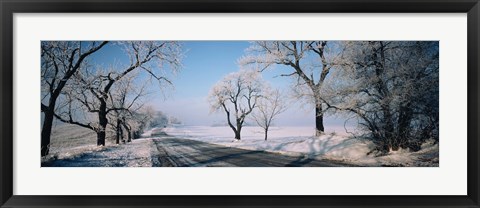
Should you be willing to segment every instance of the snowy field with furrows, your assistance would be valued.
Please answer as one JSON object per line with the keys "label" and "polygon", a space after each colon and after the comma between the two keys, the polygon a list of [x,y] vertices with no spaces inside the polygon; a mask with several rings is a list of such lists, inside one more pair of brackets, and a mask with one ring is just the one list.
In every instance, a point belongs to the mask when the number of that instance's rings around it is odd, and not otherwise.
{"label": "snowy field with furrows", "polygon": [[339,126],[332,128],[323,135],[318,137],[314,136],[314,128],[310,127],[272,127],[269,133],[269,137],[266,142],[263,138],[263,130],[258,127],[245,126],[242,130],[242,139],[239,141],[234,139],[230,128],[223,126],[219,127],[201,126],[174,126],[163,129],[167,134],[178,137],[212,143],[226,146],[252,150],[260,150],[296,156],[302,156],[310,158],[336,160],[361,166],[439,166],[439,146],[430,142],[423,143],[421,151],[415,152],[411,152],[407,149],[401,149],[397,151],[390,151],[387,155],[377,156],[371,152],[374,146],[370,141],[352,136],[345,132],[344,126]]}

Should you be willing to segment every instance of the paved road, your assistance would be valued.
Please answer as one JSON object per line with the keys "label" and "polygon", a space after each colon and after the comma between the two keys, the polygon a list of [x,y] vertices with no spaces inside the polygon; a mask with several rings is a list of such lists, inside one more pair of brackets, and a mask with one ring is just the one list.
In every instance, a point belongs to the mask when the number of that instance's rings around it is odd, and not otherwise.
{"label": "paved road", "polygon": [[298,167],[302,166],[317,167],[332,167],[347,166],[338,162],[323,160],[317,160],[300,157],[295,157],[261,151],[254,151],[222,146],[188,139],[181,139],[165,135],[159,135],[160,137],[152,139],[158,150],[158,154],[153,156],[153,166],[165,166],[188,167],[276,167]]}

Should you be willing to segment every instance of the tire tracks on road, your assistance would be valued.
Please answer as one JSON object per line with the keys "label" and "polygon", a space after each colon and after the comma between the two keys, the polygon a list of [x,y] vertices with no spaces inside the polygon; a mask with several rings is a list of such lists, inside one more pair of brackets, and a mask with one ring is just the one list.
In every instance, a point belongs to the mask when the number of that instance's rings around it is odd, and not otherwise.
{"label": "tire tracks on road", "polygon": [[163,145],[159,144],[159,139],[152,139],[152,140],[155,145],[157,150],[156,154],[152,155],[152,166],[155,167],[177,167],[178,165],[176,162],[171,159],[171,157],[164,148]]}

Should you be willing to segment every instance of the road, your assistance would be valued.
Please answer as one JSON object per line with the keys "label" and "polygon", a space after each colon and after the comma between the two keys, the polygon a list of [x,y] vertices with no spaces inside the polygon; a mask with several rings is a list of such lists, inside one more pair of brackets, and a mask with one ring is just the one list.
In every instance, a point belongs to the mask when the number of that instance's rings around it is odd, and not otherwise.
{"label": "road", "polygon": [[187,139],[181,139],[165,135],[158,135],[159,137],[153,139],[153,143],[155,144],[158,151],[157,155],[152,155],[153,166],[173,167],[339,167],[348,165],[337,162],[326,160],[317,160],[303,157],[296,157],[261,151],[246,150],[242,149],[218,145]]}

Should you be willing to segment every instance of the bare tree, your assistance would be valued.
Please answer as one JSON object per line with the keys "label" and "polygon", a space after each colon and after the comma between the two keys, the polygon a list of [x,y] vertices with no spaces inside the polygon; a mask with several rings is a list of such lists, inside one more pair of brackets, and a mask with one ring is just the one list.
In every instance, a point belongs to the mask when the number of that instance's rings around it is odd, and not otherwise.
{"label": "bare tree", "polygon": [[116,138],[116,144],[120,144],[120,141],[124,141],[125,143],[123,130],[125,130],[128,138],[126,142],[130,142],[132,138],[132,128],[129,124],[128,120],[133,119],[132,113],[140,109],[144,104],[141,99],[143,97],[146,95],[145,89],[149,82],[136,83],[134,82],[135,74],[133,74],[124,78],[117,83],[109,94],[110,101],[108,105],[114,112],[109,120],[114,122],[109,123],[115,128]]}
{"label": "bare tree", "polygon": [[101,42],[93,42],[87,43],[79,41],[80,42],[56,41],[45,41],[41,43],[41,71],[42,91],[41,112],[44,114],[41,135],[41,156],[45,156],[49,154],[50,139],[53,121],[58,99],[67,83],[72,77],[79,70],[82,63],[90,55],[98,51],[108,43],[107,41]]}
{"label": "bare tree", "polygon": [[278,89],[273,90],[266,88],[264,95],[257,102],[257,107],[252,114],[255,121],[264,131],[265,138],[264,136],[265,141],[267,140],[269,128],[272,124],[275,118],[276,117],[287,109],[287,107],[284,100],[282,100],[282,95]]}
{"label": "bare tree", "polygon": [[438,140],[439,110],[439,57],[438,42],[425,41],[415,42],[361,41],[363,42],[346,42],[348,49],[345,55],[345,63],[341,82],[344,86],[337,89],[338,99],[333,103],[328,103],[331,107],[354,113],[360,119],[360,123],[369,133],[368,137],[377,145],[377,150],[384,152],[401,148],[409,148],[413,150],[418,150],[425,139],[433,139]]}
{"label": "bare tree", "polygon": [[324,83],[333,67],[335,66],[341,52],[335,43],[327,43],[327,41],[256,41],[247,51],[248,54],[240,59],[240,64],[244,65],[255,64],[259,64],[263,70],[275,65],[281,65],[289,67],[293,72],[280,75],[291,77],[297,82],[295,88],[306,86],[307,91],[300,93],[300,97],[305,98],[315,106],[316,135],[321,135],[324,131],[323,117],[325,112],[324,106],[323,90]]}
{"label": "bare tree", "polygon": [[167,115],[163,112],[162,111],[158,111],[154,113],[152,120],[150,123],[150,128],[158,127],[162,127],[168,125],[169,123],[169,119]]}
{"label": "bare tree", "polygon": [[111,112],[117,110],[124,110],[126,109],[112,106],[108,106],[109,95],[114,84],[136,71],[141,71],[145,73],[145,77],[150,77],[158,81],[161,86],[164,84],[173,85],[167,75],[174,74],[181,66],[182,51],[180,46],[177,42],[167,41],[169,42],[153,41],[132,41],[130,42],[122,42],[120,45],[126,53],[130,59],[130,63],[125,66],[110,67],[109,69],[105,70],[98,66],[93,67],[75,75],[77,87],[74,97],[84,108],[88,112],[96,114],[98,119],[96,123],[88,122],[82,122],[74,119],[71,111],[67,112],[67,118],[58,116],[60,120],[93,130],[97,133],[97,145],[105,145],[106,131],[108,123],[108,119],[107,115]]}
{"label": "bare tree", "polygon": [[[244,124],[246,116],[250,114],[256,106],[258,100],[262,95],[262,91],[264,87],[262,78],[259,72],[251,70],[240,70],[240,71],[228,74],[211,89],[209,96],[209,100],[212,112],[223,109],[226,114],[228,124],[235,134],[235,139],[240,140],[241,138],[241,130]],[[234,115],[234,123],[230,119],[232,112]]]}

